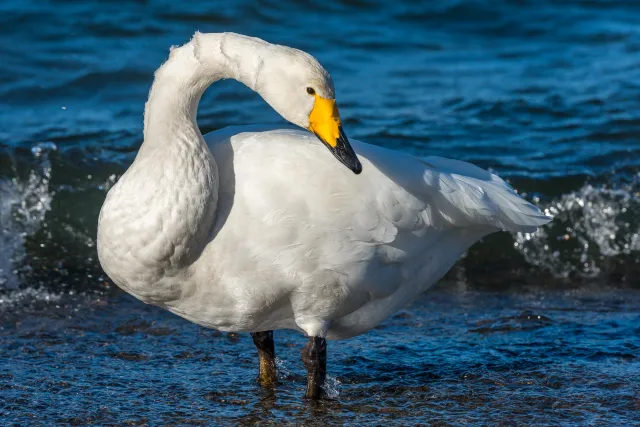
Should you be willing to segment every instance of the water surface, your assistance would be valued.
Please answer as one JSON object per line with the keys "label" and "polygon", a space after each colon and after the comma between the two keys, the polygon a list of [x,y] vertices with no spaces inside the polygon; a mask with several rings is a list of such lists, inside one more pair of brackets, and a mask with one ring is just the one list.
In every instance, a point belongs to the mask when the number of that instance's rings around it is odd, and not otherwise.
{"label": "water surface", "polygon": [[[443,0],[436,2],[341,1],[314,5],[299,1],[168,2],[6,0],[0,6],[0,253],[0,414],[11,424],[209,424],[230,422],[278,424],[379,423],[627,425],[639,422],[640,248],[640,4],[618,0],[535,1],[531,0]],[[470,250],[440,285],[368,335],[329,345],[329,390],[334,400],[315,405],[301,401],[304,379],[298,352],[305,338],[293,332],[277,332],[282,382],[273,390],[261,390],[254,384],[255,352],[247,334],[229,335],[199,328],[161,310],[143,305],[118,291],[100,269],[95,250],[96,220],[106,193],[130,164],[142,140],[142,111],[155,70],[167,56],[169,46],[185,43],[196,30],[207,32],[234,31],[301,48],[315,55],[332,74],[345,129],[350,137],[420,156],[439,155],[473,162],[508,179],[514,187],[556,219],[537,234],[494,234]],[[284,123],[261,99],[239,83],[223,82],[210,89],[201,102],[199,122],[204,132],[236,124]]]}

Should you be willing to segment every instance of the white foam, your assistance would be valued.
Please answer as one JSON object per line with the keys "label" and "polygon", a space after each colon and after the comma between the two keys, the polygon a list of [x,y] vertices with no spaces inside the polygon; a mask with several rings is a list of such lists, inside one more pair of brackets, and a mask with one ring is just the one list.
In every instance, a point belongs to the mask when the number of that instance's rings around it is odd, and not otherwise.
{"label": "white foam", "polygon": [[0,312],[4,311],[26,302],[29,304],[40,302],[54,303],[60,301],[65,294],[61,292],[52,292],[42,287],[40,288],[35,288],[29,287],[24,289],[20,289],[10,290],[0,295]]}
{"label": "white foam", "polygon": [[0,180],[0,289],[17,288],[18,284],[18,271],[15,266],[24,258],[24,247],[25,239],[39,230],[42,225],[47,211],[49,211],[53,193],[49,191],[49,183],[51,175],[51,165],[49,159],[49,153],[57,149],[55,144],[50,142],[33,145],[32,152],[37,161],[37,168],[31,171],[27,180],[23,182],[18,178]]}
{"label": "white foam", "polygon": [[518,233],[515,237],[515,248],[522,253],[529,263],[545,268],[557,277],[565,278],[575,274],[585,278],[594,278],[600,275],[604,266],[612,257],[627,255],[640,250],[640,224],[637,220],[640,213],[640,175],[632,183],[614,188],[585,185],[579,190],[563,196],[553,202],[540,205],[546,214],[554,216],[554,222],[534,233]]}
{"label": "white foam", "polygon": [[327,397],[333,399],[338,397],[340,393],[339,390],[341,383],[337,378],[327,374],[325,381],[324,388]]}

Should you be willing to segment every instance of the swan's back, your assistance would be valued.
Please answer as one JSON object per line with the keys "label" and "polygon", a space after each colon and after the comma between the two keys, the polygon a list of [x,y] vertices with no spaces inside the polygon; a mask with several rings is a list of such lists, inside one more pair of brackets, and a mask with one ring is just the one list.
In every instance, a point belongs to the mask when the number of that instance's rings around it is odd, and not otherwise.
{"label": "swan's back", "polygon": [[[220,199],[222,206],[228,206],[228,215],[220,229],[242,229],[251,243],[238,257],[246,256],[258,270],[278,267],[281,281],[293,276],[292,287],[304,276],[308,280],[300,288],[316,289],[335,280],[340,298],[325,298],[332,306],[319,309],[332,319],[328,337],[342,338],[359,334],[373,327],[442,277],[468,247],[487,234],[500,230],[531,231],[550,220],[535,207],[521,198],[500,178],[468,163],[436,157],[421,159],[357,141],[351,141],[363,164],[363,174],[356,176],[333,159],[311,134],[296,130],[271,130],[260,132],[265,127],[226,128],[205,137],[220,168],[221,188],[234,188]],[[224,232],[215,239],[224,246]]]}

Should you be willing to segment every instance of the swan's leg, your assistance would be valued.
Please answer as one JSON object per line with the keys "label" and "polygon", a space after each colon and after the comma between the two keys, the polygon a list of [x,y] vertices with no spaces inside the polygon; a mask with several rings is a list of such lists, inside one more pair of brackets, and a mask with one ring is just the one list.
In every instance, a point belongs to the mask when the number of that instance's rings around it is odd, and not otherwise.
{"label": "swan's leg", "polygon": [[326,339],[320,337],[312,336],[301,351],[301,358],[307,369],[307,389],[305,394],[305,398],[312,399],[319,399],[324,393],[323,388],[326,375]]}
{"label": "swan's leg", "polygon": [[273,331],[269,331],[250,333],[258,350],[259,362],[259,372],[258,381],[262,386],[267,386],[275,384],[277,380],[275,357],[275,347],[273,337]]}

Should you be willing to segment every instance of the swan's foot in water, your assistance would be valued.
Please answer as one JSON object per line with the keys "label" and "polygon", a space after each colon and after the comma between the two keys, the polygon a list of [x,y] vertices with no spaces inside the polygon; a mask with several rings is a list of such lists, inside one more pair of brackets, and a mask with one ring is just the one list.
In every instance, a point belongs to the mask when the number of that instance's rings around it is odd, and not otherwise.
{"label": "swan's foot in water", "polygon": [[307,389],[305,394],[305,398],[310,399],[320,399],[324,394],[323,388],[326,376],[326,339],[319,337],[310,337],[308,342],[301,351],[301,358],[307,369]]}
{"label": "swan's foot in water", "polygon": [[263,386],[271,386],[277,382],[277,378],[275,358],[275,347],[273,337],[273,331],[269,331],[250,333],[258,350],[259,362],[259,369],[258,382]]}

